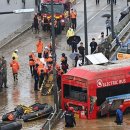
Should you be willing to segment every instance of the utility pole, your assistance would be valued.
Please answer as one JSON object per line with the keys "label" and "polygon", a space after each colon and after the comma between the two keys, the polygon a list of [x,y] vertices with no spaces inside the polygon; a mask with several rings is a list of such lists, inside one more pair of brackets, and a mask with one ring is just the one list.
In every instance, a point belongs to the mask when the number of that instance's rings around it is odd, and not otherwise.
{"label": "utility pole", "polygon": [[[86,0],[84,0],[84,27],[85,41],[85,55],[88,55],[88,38],[87,25],[87,7]],[[86,64],[88,64],[88,61],[86,57],[85,58]]]}
{"label": "utility pole", "polygon": [[113,40],[115,36],[113,35],[115,35],[114,32],[114,24],[113,11],[113,0],[111,0],[111,28],[112,38]]}
{"label": "utility pole", "polygon": [[53,80],[54,84],[53,88],[54,92],[54,106],[56,106],[56,109],[58,113],[59,111],[59,103],[58,98],[59,100],[58,95],[58,90],[57,81],[56,66],[56,59],[55,44],[55,37],[54,22],[54,13],[53,0],[51,0],[51,18],[52,22],[51,20],[52,24],[51,28],[52,30],[51,29],[52,33],[52,49],[53,63]]}

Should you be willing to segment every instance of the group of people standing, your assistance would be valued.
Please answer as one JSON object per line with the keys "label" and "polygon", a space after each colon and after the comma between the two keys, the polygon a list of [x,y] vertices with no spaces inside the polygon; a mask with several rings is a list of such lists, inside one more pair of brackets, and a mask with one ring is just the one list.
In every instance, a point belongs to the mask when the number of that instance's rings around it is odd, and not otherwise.
{"label": "group of people standing", "polygon": [[[4,88],[8,88],[7,83],[7,62],[4,57],[3,55],[1,58],[0,56],[0,92],[4,86]],[[19,80],[18,79],[18,74],[20,67],[19,63],[18,62],[18,53],[17,55],[18,50],[16,49],[12,54],[12,59],[10,63],[10,67],[12,68],[12,72],[14,80],[15,81]]]}
{"label": "group of people standing", "polygon": [[[42,17],[41,15],[35,14],[33,19],[32,26],[32,32],[34,27],[36,35],[38,32],[39,34],[40,28],[41,25],[42,30],[46,32],[50,32],[50,37],[51,39],[52,31],[51,33],[52,29],[51,27],[52,25],[52,20],[47,18],[48,17]],[[61,32],[58,32],[58,23],[57,19],[54,19],[54,28],[55,36],[56,36]]]}
{"label": "group of people standing", "polygon": [[[30,72],[31,74],[34,78],[34,90],[36,91],[40,90],[43,82],[45,78],[47,79],[52,72],[53,66],[52,48],[52,46],[50,42],[46,47],[43,41],[42,43],[41,37],[39,37],[39,39],[37,43],[36,44],[36,50],[38,51],[36,51],[38,55],[38,57],[34,55],[34,52],[32,52],[29,54],[29,58]],[[56,69],[55,67],[57,74],[57,79],[58,89],[62,88],[61,87],[61,76],[62,74],[67,72],[69,66],[67,62],[67,58],[65,54],[63,53],[62,52],[61,61],[61,65],[60,65],[56,63]]]}

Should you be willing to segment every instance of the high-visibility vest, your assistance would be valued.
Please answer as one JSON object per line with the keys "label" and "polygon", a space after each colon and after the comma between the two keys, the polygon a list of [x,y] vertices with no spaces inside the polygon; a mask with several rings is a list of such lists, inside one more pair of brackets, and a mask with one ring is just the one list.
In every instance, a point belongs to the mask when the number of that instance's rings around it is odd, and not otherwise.
{"label": "high-visibility vest", "polygon": [[75,12],[71,12],[70,14],[70,18],[72,18],[72,19],[77,17],[77,13]]}
{"label": "high-visibility vest", "polygon": [[18,54],[14,52],[13,51],[12,58],[15,57],[15,60],[18,61]]}
{"label": "high-visibility vest", "polygon": [[30,54],[29,57],[29,65],[31,66],[35,65],[33,57],[33,54]]}
{"label": "high-visibility vest", "polygon": [[37,53],[42,53],[43,49],[44,42],[43,44],[42,40],[41,42],[38,41],[36,45],[37,47]]}
{"label": "high-visibility vest", "polygon": [[67,39],[68,38],[75,35],[73,29],[70,30],[70,28],[67,32],[66,37],[67,35]]}
{"label": "high-visibility vest", "polygon": [[19,64],[16,60],[12,60],[11,64],[10,62],[10,67],[12,67],[13,74],[14,73],[18,73],[19,68],[20,68]]}

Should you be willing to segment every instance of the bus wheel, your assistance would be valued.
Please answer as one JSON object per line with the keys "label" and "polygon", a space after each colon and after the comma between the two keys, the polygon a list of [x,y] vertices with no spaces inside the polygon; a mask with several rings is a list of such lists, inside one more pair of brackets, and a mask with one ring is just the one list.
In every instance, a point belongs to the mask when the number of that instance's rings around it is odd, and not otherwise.
{"label": "bus wheel", "polygon": [[124,114],[126,114],[130,113],[130,107],[129,107],[125,109]]}

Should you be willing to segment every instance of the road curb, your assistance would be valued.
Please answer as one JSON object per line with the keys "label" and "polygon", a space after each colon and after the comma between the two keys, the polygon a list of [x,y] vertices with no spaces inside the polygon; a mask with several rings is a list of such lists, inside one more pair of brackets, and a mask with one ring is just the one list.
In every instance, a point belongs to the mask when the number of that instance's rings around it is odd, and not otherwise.
{"label": "road curb", "polygon": [[26,32],[31,29],[31,23],[30,22],[24,25],[20,28],[18,29],[14,32],[2,40],[0,42],[0,49],[5,46],[19,37]]}

